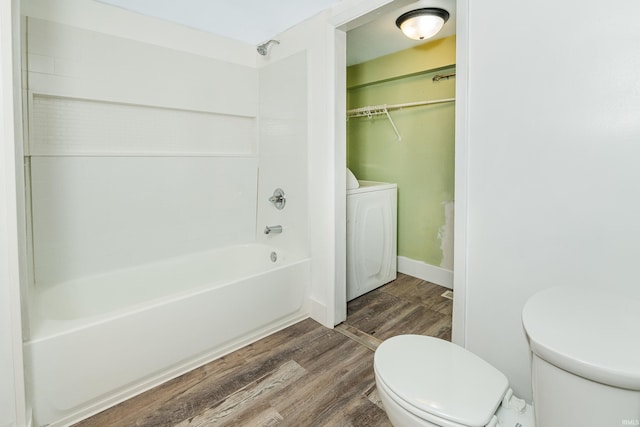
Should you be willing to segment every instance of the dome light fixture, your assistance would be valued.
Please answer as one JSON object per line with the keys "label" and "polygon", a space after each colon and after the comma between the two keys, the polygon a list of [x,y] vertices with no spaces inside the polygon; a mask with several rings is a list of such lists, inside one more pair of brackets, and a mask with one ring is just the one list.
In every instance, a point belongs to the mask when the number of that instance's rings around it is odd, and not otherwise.
{"label": "dome light fixture", "polygon": [[407,12],[399,16],[396,21],[397,27],[401,29],[404,34],[408,37],[415,40],[424,40],[432,37],[440,31],[451,15],[446,10],[438,8],[422,8]]}

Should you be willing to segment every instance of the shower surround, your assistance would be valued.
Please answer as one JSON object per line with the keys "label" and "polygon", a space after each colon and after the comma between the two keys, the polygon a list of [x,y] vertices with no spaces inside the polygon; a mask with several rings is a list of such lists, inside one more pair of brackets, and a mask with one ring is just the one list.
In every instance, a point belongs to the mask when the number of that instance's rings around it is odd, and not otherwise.
{"label": "shower surround", "polygon": [[[27,16],[24,90],[28,136],[25,146],[31,267],[25,352],[36,425],[67,425],[299,320],[309,316],[310,268],[307,225],[308,217],[306,56],[303,52],[260,67],[240,61],[227,61]],[[280,212],[268,200],[277,186],[287,191],[287,207]],[[263,235],[265,225],[283,225],[281,234]]]}

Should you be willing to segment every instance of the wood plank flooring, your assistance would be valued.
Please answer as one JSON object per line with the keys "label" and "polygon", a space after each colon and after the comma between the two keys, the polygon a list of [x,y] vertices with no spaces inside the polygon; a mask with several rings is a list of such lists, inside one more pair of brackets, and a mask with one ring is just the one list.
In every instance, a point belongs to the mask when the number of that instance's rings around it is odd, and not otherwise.
{"label": "wood plank flooring", "polygon": [[377,397],[373,368],[373,351],[383,340],[399,334],[411,333],[436,336],[450,340],[452,301],[441,296],[445,288],[399,273],[397,280],[348,303],[348,320],[331,331],[310,319],[305,320],[78,423],[75,427],[122,426],[174,426],[185,427],[208,426],[386,426],[391,426]]}

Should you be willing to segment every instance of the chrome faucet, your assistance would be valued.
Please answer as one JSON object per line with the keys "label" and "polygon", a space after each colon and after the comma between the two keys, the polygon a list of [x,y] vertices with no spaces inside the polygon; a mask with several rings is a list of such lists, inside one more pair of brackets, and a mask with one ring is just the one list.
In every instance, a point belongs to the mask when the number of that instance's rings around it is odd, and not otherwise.
{"label": "chrome faucet", "polygon": [[273,226],[266,226],[265,231],[264,229],[264,234],[268,234],[266,235],[273,233],[275,234],[282,233],[282,226],[280,225],[277,225]]}
{"label": "chrome faucet", "polygon": [[286,201],[285,193],[284,192],[281,188],[276,188],[272,196],[267,200],[272,203],[273,203],[275,207],[279,210],[281,210],[285,207]]}

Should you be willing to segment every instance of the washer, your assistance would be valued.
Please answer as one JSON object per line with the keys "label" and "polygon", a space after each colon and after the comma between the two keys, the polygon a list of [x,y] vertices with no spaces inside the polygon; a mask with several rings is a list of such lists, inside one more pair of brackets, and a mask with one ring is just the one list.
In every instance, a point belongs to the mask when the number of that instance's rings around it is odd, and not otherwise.
{"label": "washer", "polygon": [[347,190],[347,299],[349,301],[381,286],[395,279],[397,275],[397,184],[359,180],[359,188]]}

